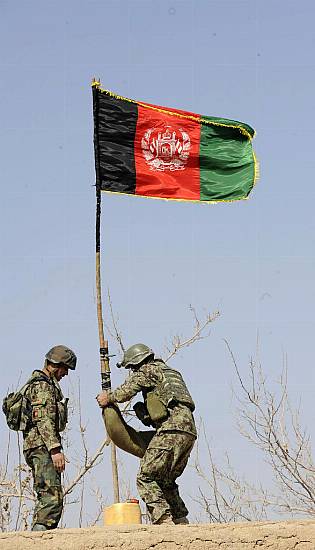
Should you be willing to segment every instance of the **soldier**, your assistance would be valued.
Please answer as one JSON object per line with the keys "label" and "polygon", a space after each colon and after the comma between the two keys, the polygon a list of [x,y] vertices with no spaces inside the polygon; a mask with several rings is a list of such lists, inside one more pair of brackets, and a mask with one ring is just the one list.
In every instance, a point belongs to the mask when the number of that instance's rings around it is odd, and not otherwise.
{"label": "soldier", "polygon": [[197,435],[193,414],[195,406],[190,394],[180,373],[170,368],[160,359],[155,359],[153,350],[143,344],[137,344],[130,347],[124,354],[122,362],[116,366],[131,369],[132,373],[124,383],[115,390],[110,392],[102,392],[96,397],[101,408],[111,404],[126,402],[135,396],[138,392],[142,392],[146,411],[149,415],[151,424],[157,431],[148,446],[144,455],[140,462],[140,469],[137,476],[137,486],[139,494],[147,506],[153,524],[184,524],[189,523],[187,517],[188,511],[179,494],[178,487],[175,481],[183,472],[186,466]]}
{"label": "soldier", "polygon": [[64,399],[59,384],[60,380],[68,374],[68,370],[75,370],[77,358],[73,351],[62,345],[57,345],[50,349],[46,355],[43,369],[33,371],[25,395],[31,404],[31,421],[23,432],[24,442],[23,449],[26,462],[32,471],[34,487],[37,497],[37,501],[34,512],[32,528],[33,531],[43,531],[57,527],[63,508],[63,495],[61,483],[61,474],[65,468],[65,457],[62,451],[60,432],[65,429],[67,421],[67,399]]}

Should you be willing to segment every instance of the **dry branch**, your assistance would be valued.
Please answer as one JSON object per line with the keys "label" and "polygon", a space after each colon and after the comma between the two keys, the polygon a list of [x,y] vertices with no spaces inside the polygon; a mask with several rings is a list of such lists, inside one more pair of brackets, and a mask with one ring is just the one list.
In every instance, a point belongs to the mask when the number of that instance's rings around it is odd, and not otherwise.
{"label": "dry branch", "polygon": [[191,306],[189,308],[193,315],[194,321],[193,330],[191,335],[187,337],[182,337],[178,335],[173,336],[170,343],[166,345],[166,349],[167,355],[164,362],[167,362],[178,353],[181,349],[187,348],[196,342],[209,336],[209,332],[205,334],[204,333],[207,327],[220,316],[219,310],[211,314],[207,314],[205,319],[201,322],[197,316],[195,309]]}

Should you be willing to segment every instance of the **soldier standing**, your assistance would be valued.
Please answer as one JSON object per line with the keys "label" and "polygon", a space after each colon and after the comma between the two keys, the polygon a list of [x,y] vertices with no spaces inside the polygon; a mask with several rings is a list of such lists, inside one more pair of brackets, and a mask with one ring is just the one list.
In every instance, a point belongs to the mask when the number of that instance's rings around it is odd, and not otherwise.
{"label": "soldier standing", "polygon": [[24,441],[23,450],[26,462],[32,471],[34,487],[37,497],[37,501],[34,512],[32,528],[33,531],[43,531],[57,527],[63,508],[63,495],[61,483],[61,474],[65,468],[65,457],[62,451],[60,432],[65,429],[67,421],[67,399],[64,399],[59,384],[60,380],[68,374],[68,370],[75,370],[77,358],[73,351],[62,345],[56,345],[46,354],[43,370],[34,370],[28,383],[28,387],[25,395],[28,399],[31,406],[31,421],[23,432]]}
{"label": "soldier standing", "polygon": [[110,392],[102,392],[96,397],[101,408],[111,404],[126,402],[135,396],[138,392],[142,392],[144,400],[144,407],[156,432],[148,446],[144,455],[140,462],[140,469],[137,476],[137,486],[139,494],[145,503],[153,524],[184,524],[189,523],[187,517],[188,511],[179,494],[178,486],[175,481],[183,472],[186,466],[197,435],[193,414],[195,406],[190,394],[180,373],[170,368],[160,359],[155,359],[153,350],[143,344],[135,344],[124,353],[123,361],[116,366],[131,369],[132,373],[124,383],[115,390]]}

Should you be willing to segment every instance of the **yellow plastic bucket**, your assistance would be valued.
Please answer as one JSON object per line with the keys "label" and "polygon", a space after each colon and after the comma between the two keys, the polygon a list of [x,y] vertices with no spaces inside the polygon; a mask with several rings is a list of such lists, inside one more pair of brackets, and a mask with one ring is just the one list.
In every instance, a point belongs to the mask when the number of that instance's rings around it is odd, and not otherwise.
{"label": "yellow plastic bucket", "polygon": [[119,525],[128,524],[126,525],[135,524],[142,524],[141,515],[141,511],[139,503],[135,498],[134,501],[121,503],[116,503],[108,507],[104,507],[104,525]]}

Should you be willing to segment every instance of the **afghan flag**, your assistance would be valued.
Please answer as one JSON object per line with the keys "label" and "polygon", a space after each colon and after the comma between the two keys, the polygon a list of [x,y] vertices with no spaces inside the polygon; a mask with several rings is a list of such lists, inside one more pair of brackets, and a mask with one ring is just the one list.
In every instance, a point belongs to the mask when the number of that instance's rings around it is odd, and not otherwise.
{"label": "afghan flag", "polygon": [[251,142],[256,132],[248,125],[234,120],[200,115],[180,110],[145,103],[118,96],[107,90],[101,89],[98,82],[93,82],[94,136],[96,171],[99,185],[102,191],[156,198],[208,202],[233,201],[247,198],[252,189],[257,178],[257,165]]}

